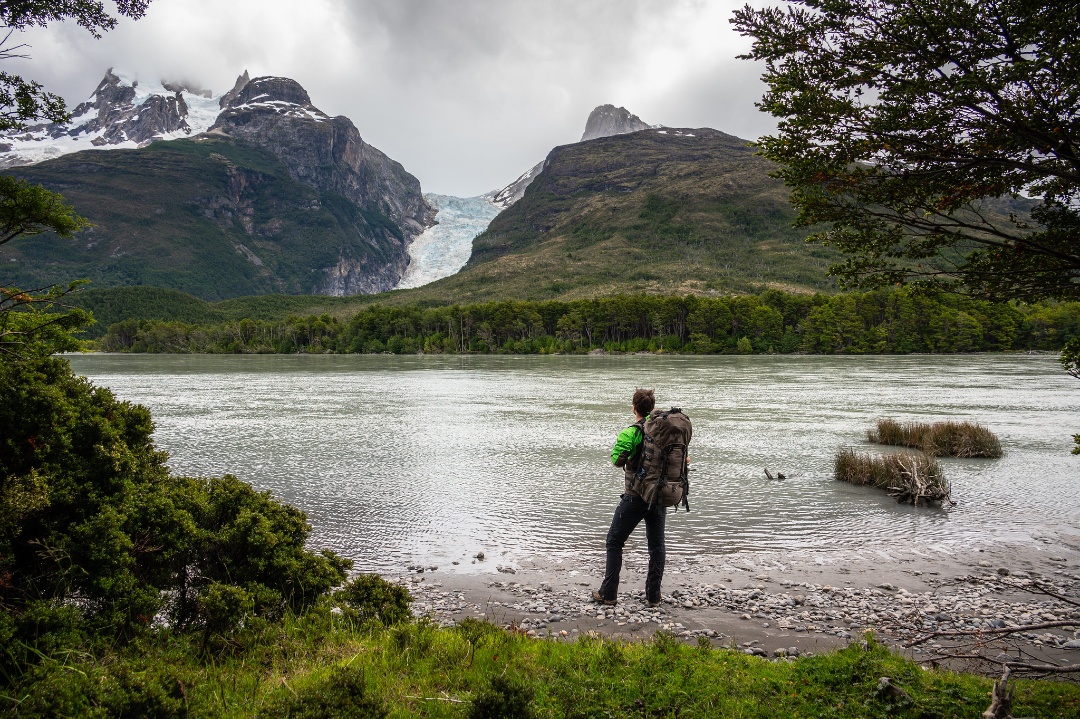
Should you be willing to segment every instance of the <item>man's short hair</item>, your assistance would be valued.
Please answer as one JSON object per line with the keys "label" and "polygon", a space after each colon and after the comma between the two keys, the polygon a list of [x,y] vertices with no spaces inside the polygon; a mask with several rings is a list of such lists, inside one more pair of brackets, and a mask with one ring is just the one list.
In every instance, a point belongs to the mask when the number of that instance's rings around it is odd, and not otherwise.
{"label": "man's short hair", "polygon": [[638,415],[644,417],[651,413],[655,405],[654,389],[637,388],[633,396],[632,404],[635,411]]}

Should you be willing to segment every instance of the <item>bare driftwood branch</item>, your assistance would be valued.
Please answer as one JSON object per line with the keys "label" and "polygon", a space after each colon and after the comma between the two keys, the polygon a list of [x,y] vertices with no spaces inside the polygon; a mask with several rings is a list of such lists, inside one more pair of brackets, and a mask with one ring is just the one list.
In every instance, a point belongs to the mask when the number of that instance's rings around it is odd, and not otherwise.
{"label": "bare driftwood branch", "polygon": [[995,682],[992,694],[992,701],[990,706],[982,715],[983,719],[1012,719],[1012,689],[1008,686],[1011,672],[1010,668],[1005,666],[1000,682]]}
{"label": "bare driftwood branch", "polygon": [[1060,627],[1080,627],[1080,619],[1070,619],[1027,625],[1020,625],[1002,628],[932,632],[917,638],[903,645],[905,647],[912,647],[926,642],[933,638],[946,637],[1001,635],[1005,635],[1041,629]]}
{"label": "bare driftwood branch", "polygon": [[448,697],[426,697],[411,695],[403,695],[403,698],[426,701],[439,701],[458,704],[463,704],[467,703],[466,701]]}
{"label": "bare driftwood branch", "polygon": [[1074,606],[1080,606],[1080,601],[1057,593],[1051,590],[1036,580],[1029,580],[1029,584],[1022,584],[1005,581],[1001,584],[1018,589],[1029,590],[1033,590],[1037,592]]}
{"label": "bare driftwood branch", "polygon": [[1050,674],[1080,673],[1080,666],[1072,666],[1066,667],[1047,664],[1038,664],[1023,662],[1011,662],[1003,662],[1008,667],[1012,669],[1023,669],[1029,671]]}

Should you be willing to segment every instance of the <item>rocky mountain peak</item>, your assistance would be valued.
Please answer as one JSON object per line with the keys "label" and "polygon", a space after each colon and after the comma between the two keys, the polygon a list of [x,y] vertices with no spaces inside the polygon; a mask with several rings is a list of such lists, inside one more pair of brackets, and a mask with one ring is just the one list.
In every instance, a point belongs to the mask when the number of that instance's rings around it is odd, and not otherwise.
{"label": "rocky mountain peak", "polygon": [[326,123],[331,118],[313,105],[307,92],[298,82],[287,78],[266,76],[254,78],[243,85],[233,98],[227,103],[211,129],[220,129],[231,132],[227,129],[249,124],[259,117],[264,121],[277,122],[273,118],[289,117]]}
{"label": "rocky mountain peak", "polygon": [[234,99],[230,100],[226,107],[262,102],[266,103],[279,102],[305,106],[311,106],[310,97],[305,89],[297,82],[291,79],[282,77],[265,76],[253,79],[244,84]]}
{"label": "rocky mountain peak", "polygon": [[520,200],[526,189],[543,169],[546,161],[541,161],[504,188],[486,193],[481,197],[501,209],[505,209]]}
{"label": "rocky mountain peak", "polygon": [[[92,110],[96,110],[98,119],[104,120],[111,111],[119,111],[132,104],[136,94],[135,88],[138,82],[125,83],[109,68],[106,72],[104,77],[87,101],[79,104],[72,113],[73,118],[81,118],[89,114]],[[58,125],[53,127],[58,130]]]}
{"label": "rocky mountain peak", "polygon": [[616,107],[610,104],[605,104],[595,108],[588,117],[585,130],[580,141],[585,141],[597,138],[629,133],[652,128],[655,127],[646,123],[623,107]]}
{"label": "rocky mountain peak", "polygon": [[231,101],[237,97],[250,80],[247,69],[237,78],[233,88],[221,97],[218,104],[219,108],[224,109]]}
{"label": "rocky mountain peak", "polygon": [[178,131],[188,133],[192,130],[187,122],[188,108],[184,95],[187,89],[178,86],[170,88],[163,83],[156,87],[140,86],[137,80],[125,80],[110,68],[89,99],[74,108],[70,125],[50,125],[47,131],[54,138],[64,135],[97,134],[90,141],[95,146],[112,145],[130,141],[141,145],[161,136]]}
{"label": "rocky mountain peak", "polygon": [[354,124],[345,116],[331,118],[313,105],[306,90],[294,80],[278,77],[256,77],[244,84],[221,112],[209,133],[233,137],[267,150],[281,160],[293,179],[324,192],[339,195],[356,205],[369,225],[370,235],[394,260],[379,268],[366,267],[358,257],[344,253],[337,267],[328,269],[323,282],[316,287],[318,293],[344,295],[385,290],[396,286],[408,263],[407,246],[434,221],[435,210],[423,199],[419,182],[399,164],[363,140]]}

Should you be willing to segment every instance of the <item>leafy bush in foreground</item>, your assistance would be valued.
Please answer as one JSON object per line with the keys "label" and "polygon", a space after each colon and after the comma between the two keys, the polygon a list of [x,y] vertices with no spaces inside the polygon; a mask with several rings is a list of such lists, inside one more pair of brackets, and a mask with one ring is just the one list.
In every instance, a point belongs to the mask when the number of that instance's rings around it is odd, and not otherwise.
{"label": "leafy bush in foreground", "polygon": [[500,675],[493,678],[487,688],[481,692],[473,699],[468,712],[469,719],[530,719],[535,716],[531,703],[535,695],[535,689],[521,681]]}
{"label": "leafy bush in foreground", "polygon": [[313,553],[304,547],[310,528],[302,512],[231,476],[203,479],[169,476],[165,454],[156,450],[151,439],[153,424],[146,408],[116,399],[111,392],[74,375],[65,360],[34,354],[0,357],[0,550],[0,636],[7,651],[0,654],[0,677],[17,674],[55,649],[104,639],[126,641],[150,630],[157,619],[177,630],[202,631],[204,647],[213,635],[227,634],[250,618],[280,619],[286,612],[301,612],[343,581],[350,562],[331,553]]}
{"label": "leafy bush in foreground", "polygon": [[399,585],[389,582],[377,575],[361,574],[354,578],[333,595],[343,606],[346,613],[357,619],[362,623],[375,622],[388,626],[407,621],[412,618],[411,597],[407,589]]}

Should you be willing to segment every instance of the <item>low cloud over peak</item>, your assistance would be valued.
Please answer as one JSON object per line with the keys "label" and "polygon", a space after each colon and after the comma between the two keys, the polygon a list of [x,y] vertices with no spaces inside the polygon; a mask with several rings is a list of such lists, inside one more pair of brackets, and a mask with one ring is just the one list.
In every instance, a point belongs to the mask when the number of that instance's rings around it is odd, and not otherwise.
{"label": "low cloud over peak", "polygon": [[592,108],[611,102],[655,123],[680,127],[710,126],[751,139],[773,129],[773,122],[752,106],[762,93],[758,66],[734,59],[749,44],[731,30],[728,19],[740,2],[648,0],[457,0],[451,4],[434,0],[310,0],[302,5],[274,0],[154,0],[144,20],[125,21],[99,41],[71,23],[25,33],[32,60],[7,62],[6,69],[21,72],[63,95],[72,106],[89,96],[107,67],[121,68],[155,81],[180,79],[219,94],[232,86],[238,74],[286,76],[300,81],[320,110],[351,117],[364,137],[418,176],[426,191],[470,196],[502,186],[543,157],[552,146],[576,141]]}

